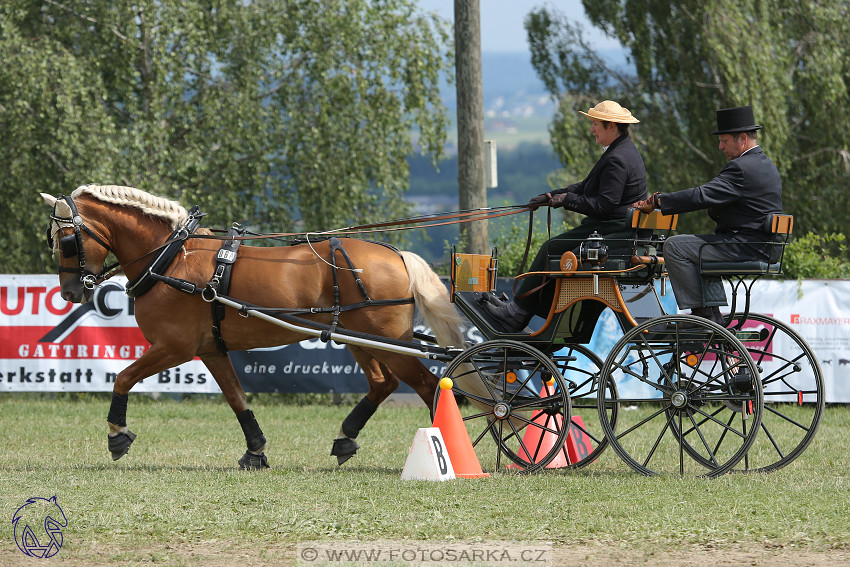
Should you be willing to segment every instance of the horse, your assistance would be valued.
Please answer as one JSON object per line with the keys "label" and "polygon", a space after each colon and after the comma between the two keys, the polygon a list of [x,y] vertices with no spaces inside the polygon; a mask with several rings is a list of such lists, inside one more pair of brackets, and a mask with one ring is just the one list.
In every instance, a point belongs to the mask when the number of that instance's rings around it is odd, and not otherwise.
{"label": "horse", "polygon": [[[232,265],[228,296],[248,304],[281,308],[304,308],[303,319],[397,341],[413,342],[414,306],[441,346],[463,346],[461,319],[438,276],[419,255],[365,240],[341,238],[288,246],[265,247],[242,244]],[[150,288],[135,297],[135,319],[150,347],[116,376],[108,417],[108,447],[114,461],[124,456],[137,436],[127,428],[128,393],[140,380],[199,357],[215,380],[243,430],[248,450],[237,462],[242,469],[262,469],[270,467],[265,453],[266,439],[251,409],[227,351],[278,346],[297,342],[311,337],[254,317],[224,316],[214,333],[213,312],[202,290],[214,278],[221,241],[202,237],[214,235],[208,228],[198,228],[194,235],[178,242],[174,259],[162,267],[164,277],[197,288],[194,293],[160,280],[146,281]],[[94,289],[111,271],[103,266],[110,251],[131,283],[143,281],[149,275],[144,262],[182,231],[192,215],[179,203],[130,187],[110,185],[83,185],[67,196],[40,195],[53,210],[47,236],[58,263],[61,298],[79,304],[91,300]],[[346,344],[368,379],[368,391],[343,421],[330,451],[340,466],[360,449],[355,438],[381,403],[404,381],[431,410],[438,380],[417,357],[363,345]],[[357,307],[332,312],[335,305]],[[371,301],[362,301],[366,292]],[[352,268],[345,268],[344,258]]]}

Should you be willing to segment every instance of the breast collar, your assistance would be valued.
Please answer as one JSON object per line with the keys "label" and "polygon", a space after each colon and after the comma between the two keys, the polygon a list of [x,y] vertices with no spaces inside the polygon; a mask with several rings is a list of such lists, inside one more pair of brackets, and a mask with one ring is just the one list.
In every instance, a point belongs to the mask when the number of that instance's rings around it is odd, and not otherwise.
{"label": "breast collar", "polygon": [[179,251],[184,246],[185,242],[199,228],[200,220],[205,215],[196,204],[188,213],[188,217],[184,224],[172,233],[166,242],[161,246],[159,254],[151,260],[142,272],[135,278],[126,284],[126,293],[129,297],[136,298],[149,291],[158,280],[153,275],[158,275],[170,265]]}

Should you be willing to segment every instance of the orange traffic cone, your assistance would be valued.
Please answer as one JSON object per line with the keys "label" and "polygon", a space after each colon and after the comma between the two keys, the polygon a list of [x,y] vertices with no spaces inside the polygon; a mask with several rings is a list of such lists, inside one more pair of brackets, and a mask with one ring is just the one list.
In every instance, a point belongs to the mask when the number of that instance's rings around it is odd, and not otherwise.
{"label": "orange traffic cone", "polygon": [[580,416],[574,415],[571,419],[571,424],[566,443],[568,451],[570,463],[575,463],[585,458],[594,450],[591,438],[585,431],[585,426],[583,420]]}
{"label": "orange traffic cone", "polygon": [[[563,425],[563,417],[559,415],[551,416],[541,411],[531,421],[538,426],[527,426],[522,440],[522,444],[517,454],[519,458],[531,463],[536,462],[534,458],[529,456],[525,449],[533,451],[535,455],[543,456],[548,455],[553,448],[558,437],[550,431],[546,431],[542,428],[560,430]],[[555,458],[547,464],[545,468],[563,468],[569,465],[568,455],[562,447]],[[545,383],[540,392],[540,397],[544,398],[550,395]],[[506,467],[521,469],[519,465],[512,463]],[[552,379],[550,386],[555,383]]]}
{"label": "orange traffic cone", "polygon": [[[557,435],[543,429],[560,430],[563,426],[563,419],[561,415],[550,416],[543,412],[541,412],[531,421],[539,427],[527,427],[518,456],[522,459],[529,462],[535,462],[533,458],[529,457],[525,449],[533,450],[536,455],[544,456],[549,454],[557,442]],[[572,416],[570,428],[564,444],[554,458],[544,468],[564,468],[580,460],[589,454],[588,447],[592,450],[590,438],[583,432],[584,424],[581,416]],[[550,395],[545,383],[540,392],[540,397],[544,398]],[[512,463],[507,468],[522,468]],[[581,447],[578,446],[577,439],[581,443]]]}
{"label": "orange traffic cone", "polygon": [[469,478],[486,477],[490,474],[483,472],[473,447],[455,399],[451,389],[453,384],[450,378],[443,378],[440,382],[440,387],[443,391],[439,398],[432,426],[439,428],[446,446],[456,477]]}

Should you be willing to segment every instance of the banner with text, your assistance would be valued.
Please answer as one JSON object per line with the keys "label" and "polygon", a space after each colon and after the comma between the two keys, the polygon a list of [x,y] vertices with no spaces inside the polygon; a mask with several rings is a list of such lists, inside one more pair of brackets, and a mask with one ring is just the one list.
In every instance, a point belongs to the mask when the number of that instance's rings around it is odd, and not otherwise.
{"label": "banner with text", "polygon": [[[96,289],[92,301],[82,305],[70,304],[62,300],[56,275],[0,275],[0,391],[110,391],[118,373],[142,355],[150,346],[134,321],[134,300],[124,294],[124,278],[114,278]],[[850,327],[850,281],[837,280],[783,281],[765,281],[757,282],[751,311],[770,315],[786,323],[807,341],[817,355],[824,372],[827,403],[850,403]],[[366,392],[367,384],[363,372],[344,345],[314,339],[287,346],[231,353],[234,366],[245,390],[251,392]],[[145,379],[133,389],[139,392],[212,393],[220,391],[213,377],[199,360],[195,359]],[[598,322],[590,347],[603,358],[623,333],[611,311],[606,311]],[[471,342],[481,342],[483,338],[475,327],[466,327],[466,338]],[[661,300],[666,311],[675,313],[675,303],[668,287],[668,294]],[[431,372],[439,376],[443,369],[443,364],[422,360]],[[500,288],[510,289],[510,280],[499,281]],[[411,389],[403,385],[398,391],[410,393]],[[418,325],[416,331],[428,333],[428,329]]]}

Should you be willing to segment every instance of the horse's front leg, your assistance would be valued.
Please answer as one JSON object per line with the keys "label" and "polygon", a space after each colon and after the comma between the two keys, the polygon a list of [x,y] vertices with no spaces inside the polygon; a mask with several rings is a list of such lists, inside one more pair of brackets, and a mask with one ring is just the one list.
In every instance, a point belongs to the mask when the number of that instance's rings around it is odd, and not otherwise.
{"label": "horse's front leg", "polygon": [[252,411],[247,408],[246,397],[233,367],[229,355],[216,351],[199,356],[213,376],[238,420],[246,440],[247,450],[238,463],[241,469],[250,470],[260,470],[269,467],[268,461],[264,453],[266,439]]}
{"label": "horse's front leg", "polygon": [[191,359],[194,356],[159,344],[154,344],[142,356],[119,373],[115,380],[111,405],[107,418],[109,431],[108,436],[108,448],[114,461],[124,456],[137,436],[128,429],[126,420],[129,392],[138,382],[163,370],[179,365]]}

